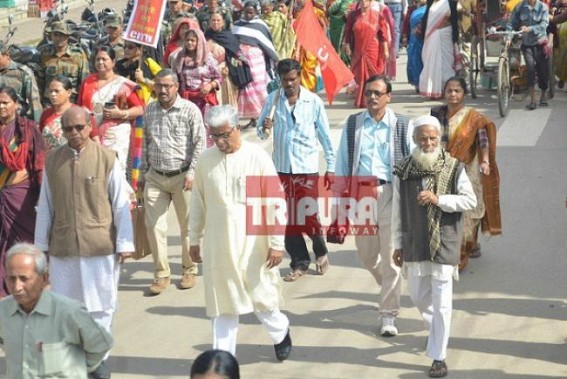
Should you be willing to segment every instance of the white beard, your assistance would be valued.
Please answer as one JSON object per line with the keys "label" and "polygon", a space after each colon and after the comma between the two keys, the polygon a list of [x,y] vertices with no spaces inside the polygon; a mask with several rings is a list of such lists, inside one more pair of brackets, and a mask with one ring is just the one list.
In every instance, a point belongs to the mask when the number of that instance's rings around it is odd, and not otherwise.
{"label": "white beard", "polygon": [[412,152],[412,157],[418,164],[421,168],[427,171],[432,171],[438,159],[441,154],[442,150],[440,145],[438,145],[433,152],[425,152],[416,146]]}

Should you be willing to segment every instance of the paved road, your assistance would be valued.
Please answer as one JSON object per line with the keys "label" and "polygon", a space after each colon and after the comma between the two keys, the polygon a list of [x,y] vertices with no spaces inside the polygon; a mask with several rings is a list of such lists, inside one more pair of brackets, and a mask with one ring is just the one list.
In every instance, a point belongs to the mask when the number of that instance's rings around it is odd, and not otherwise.
{"label": "paved road", "polygon": [[[515,102],[507,119],[498,117],[494,91],[482,90],[477,100],[469,99],[468,103],[493,118],[499,129],[497,157],[502,179],[502,204],[504,236],[482,240],[483,257],[472,261],[455,286],[453,325],[447,360],[451,378],[567,378],[567,304],[565,300],[567,284],[566,226],[567,162],[567,95],[562,90],[547,108],[528,112],[523,110],[523,102]],[[352,237],[342,246],[330,245],[331,270],[324,276],[309,275],[295,283],[285,283],[286,313],[290,316],[294,350],[289,361],[277,364],[269,338],[252,315],[242,317],[237,351],[243,378],[271,379],[425,378],[430,361],[424,354],[426,335],[417,311],[412,305],[404,285],[401,313],[397,323],[401,333],[396,338],[383,338],[378,334],[377,287],[370,275],[357,262]],[[192,360],[201,352],[211,347],[211,324],[205,314],[202,277],[194,289],[181,291],[172,286],[159,297],[145,297],[145,291],[152,278],[151,258],[124,264],[120,289],[120,308],[116,316],[114,328],[116,343],[110,362],[114,378],[187,378]],[[393,109],[414,116],[426,113],[434,103],[424,101],[406,84],[403,72],[394,86]],[[350,98],[342,93],[328,110],[334,142],[338,142],[341,126],[348,114],[355,112]],[[172,225],[169,238],[174,274],[181,274],[179,229]],[[245,131],[245,139],[257,141],[252,131]],[[282,265],[283,275],[288,271],[287,260]],[[402,54],[399,69],[403,71],[405,58]],[[169,220],[175,225],[173,213]],[[270,141],[263,144],[270,149]]]}

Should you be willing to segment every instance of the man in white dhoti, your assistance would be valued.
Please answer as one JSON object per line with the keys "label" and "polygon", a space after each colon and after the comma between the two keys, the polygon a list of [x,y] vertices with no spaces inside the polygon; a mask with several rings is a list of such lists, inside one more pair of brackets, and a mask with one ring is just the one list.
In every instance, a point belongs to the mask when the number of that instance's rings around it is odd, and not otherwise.
{"label": "man in white dhoti", "polygon": [[441,129],[438,119],[428,115],[414,119],[414,140],[417,145],[412,154],[396,165],[393,201],[392,227],[394,239],[394,262],[399,266],[403,266],[403,272],[408,281],[410,297],[417,307],[430,330],[427,346],[427,355],[434,360],[429,372],[429,377],[445,377],[448,371],[445,361],[451,325],[453,278],[458,278],[458,265],[460,261],[460,245],[463,233],[462,212],[473,209],[476,205],[476,198],[470,181],[461,163],[440,147]]}
{"label": "man in white dhoti", "polygon": [[[292,345],[289,330],[289,320],[279,309],[283,302],[281,295],[281,280],[277,266],[282,262],[284,243],[283,234],[248,235],[247,230],[247,178],[254,177],[268,178],[279,185],[277,173],[268,153],[259,146],[241,140],[237,110],[228,105],[212,107],[207,122],[211,129],[210,136],[216,144],[202,153],[196,165],[193,186],[190,221],[190,255],[194,262],[203,262],[203,272],[207,315],[212,318],[213,334],[213,348],[228,351],[235,355],[239,315],[253,312],[265,327],[274,343],[277,360],[283,361],[290,356]],[[203,249],[201,254],[201,240]]]}
{"label": "man in white dhoti", "polygon": [[[50,255],[49,268],[52,291],[59,293],[84,303],[91,316],[110,333],[112,320],[116,307],[120,264],[134,252],[132,226],[129,206],[128,185],[114,151],[107,149],[92,141],[88,136],[92,128],[88,111],[75,105],[62,115],[62,129],[69,144],[50,152],[47,156],[37,212],[35,239],[36,246]],[[95,378],[110,378],[110,373],[103,361],[95,374]]]}

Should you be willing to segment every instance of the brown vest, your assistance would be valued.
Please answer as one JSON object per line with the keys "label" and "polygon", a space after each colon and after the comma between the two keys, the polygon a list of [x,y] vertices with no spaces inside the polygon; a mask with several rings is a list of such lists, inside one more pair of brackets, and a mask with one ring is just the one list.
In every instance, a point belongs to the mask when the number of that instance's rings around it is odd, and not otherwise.
{"label": "brown vest", "polygon": [[50,152],[46,158],[45,170],[48,180],[52,198],[53,220],[50,235],[49,255],[59,257],[82,256],[100,256],[113,254],[115,250],[116,232],[113,222],[112,204],[108,194],[108,177],[114,166],[116,155],[114,151],[107,149],[89,140],[86,146],[78,155],[67,145]]}

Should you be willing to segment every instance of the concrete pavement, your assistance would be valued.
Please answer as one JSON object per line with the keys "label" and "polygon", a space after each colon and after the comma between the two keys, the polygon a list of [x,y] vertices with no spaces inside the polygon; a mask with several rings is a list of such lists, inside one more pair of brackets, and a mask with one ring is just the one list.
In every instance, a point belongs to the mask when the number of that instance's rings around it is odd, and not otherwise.
{"label": "concrete pavement", "polygon": [[[483,257],[472,262],[455,285],[453,324],[447,361],[451,378],[517,379],[522,378],[567,378],[567,308],[566,295],[567,239],[565,231],[567,210],[564,204],[567,187],[567,128],[567,95],[561,90],[546,109],[539,108],[532,112],[524,111],[522,102],[513,102],[510,114],[505,120],[498,116],[494,91],[481,90],[478,99],[468,99],[468,103],[492,118],[499,128],[497,159],[501,174],[501,199],[504,235],[482,240]],[[368,272],[362,269],[356,257],[353,238],[349,237],[344,245],[330,245],[331,270],[324,276],[318,276],[312,271],[298,282],[284,284],[285,311],[290,318],[294,349],[288,362],[277,363],[271,342],[253,315],[242,316],[237,353],[243,378],[276,379],[426,378],[430,361],[424,353],[427,334],[404,286],[401,312],[397,322],[400,334],[393,338],[380,337],[377,305],[378,287]],[[146,297],[145,292],[152,279],[151,256],[140,261],[127,263],[123,266],[118,310],[114,325],[115,345],[109,362],[115,378],[187,378],[192,360],[201,352],[211,347],[211,324],[205,314],[202,276],[194,289],[181,291],[172,286],[159,297]],[[394,83],[393,110],[415,116],[428,113],[431,105],[440,103],[424,101],[405,82],[405,55],[400,57],[398,83]],[[356,111],[348,95],[340,94],[328,111],[334,143],[338,142],[342,125],[346,117]],[[169,242],[176,281],[181,273],[179,232],[172,212],[170,219]],[[245,139],[257,141],[252,131],[244,131]],[[282,275],[288,271],[288,259],[281,266]],[[269,150],[271,141],[262,143]]]}

